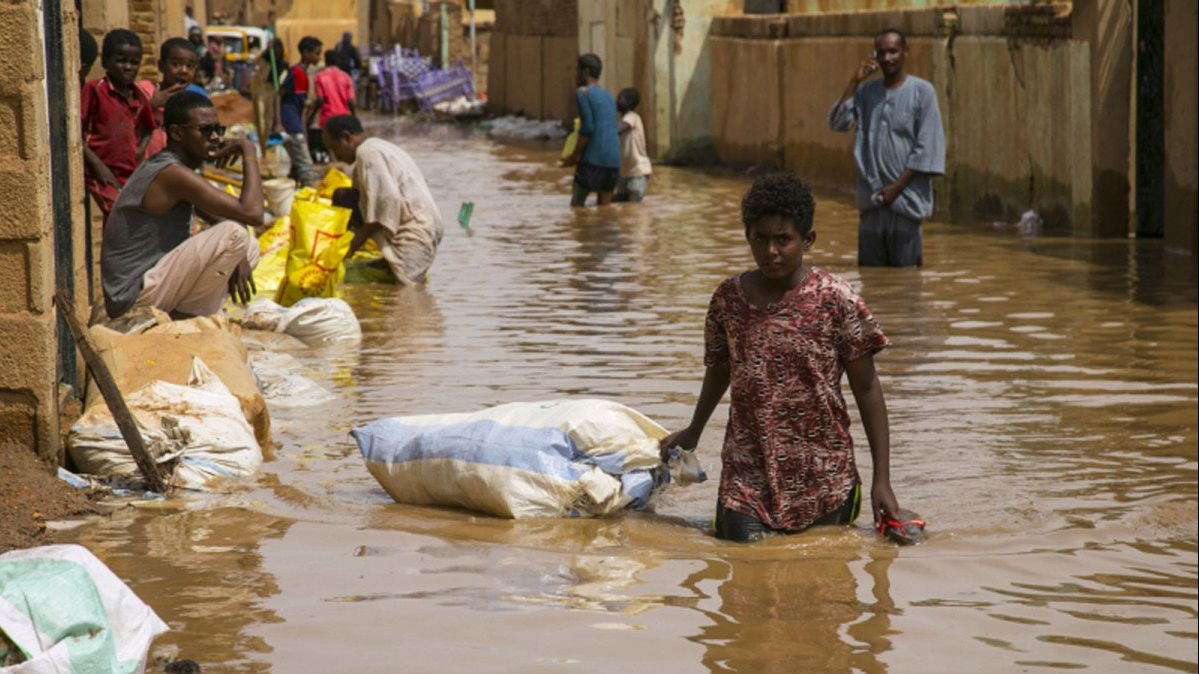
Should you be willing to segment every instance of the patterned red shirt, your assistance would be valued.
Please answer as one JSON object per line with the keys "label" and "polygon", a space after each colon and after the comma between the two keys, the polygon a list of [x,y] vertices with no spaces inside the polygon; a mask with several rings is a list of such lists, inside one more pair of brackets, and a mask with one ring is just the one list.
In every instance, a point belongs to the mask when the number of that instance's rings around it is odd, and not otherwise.
{"label": "patterned red shirt", "polygon": [[755,517],[774,530],[800,530],[840,506],[860,479],[855,464],[849,417],[840,384],[845,363],[882,350],[890,343],[864,302],[843,279],[815,268],[802,283],[788,292],[779,302],[760,310],[747,300],[740,276],[725,280],[712,296],[705,327],[705,365],[731,364],[731,408],[722,454],[722,477],[718,496],[726,508]]}

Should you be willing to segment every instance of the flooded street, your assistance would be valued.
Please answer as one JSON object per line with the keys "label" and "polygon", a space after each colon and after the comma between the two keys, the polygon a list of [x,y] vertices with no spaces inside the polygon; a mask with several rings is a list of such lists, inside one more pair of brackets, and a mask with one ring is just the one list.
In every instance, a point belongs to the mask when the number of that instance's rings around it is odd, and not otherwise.
{"label": "flooded street", "polygon": [[[1019,239],[1013,233],[931,223],[925,227],[925,270],[856,268],[856,213],[843,195],[817,194],[815,265],[846,276],[860,291],[895,344],[876,359],[892,417],[892,481],[900,502],[929,521],[929,542],[902,550],[878,542],[865,517],[855,529],[829,528],[746,546],[717,541],[705,533],[715,505],[726,405],[719,407],[698,448],[711,481],[662,493],[655,511],[608,520],[501,521],[460,512],[395,504],[369,474],[347,431],[379,417],[470,410],[495,404],[576,396],[608,398],[632,406],[673,430],[687,423],[702,379],[702,318],[718,282],[753,265],[737,216],[748,177],[657,166],[645,205],[570,211],[568,176],[551,148],[502,146],[450,126],[400,126],[387,120],[367,130],[398,140],[422,167],[443,213],[447,231],[426,290],[355,284],[345,294],[363,324],[362,346],[296,353],[309,375],[339,395],[335,405],[271,411],[277,449],[258,479],[232,494],[191,495],[161,504],[125,509],[59,537],[89,546],[173,628],[158,642],[177,644],[207,672],[590,672],[960,672],[981,671],[1198,672],[1196,271],[1192,257],[1167,255],[1156,242]],[[870,452],[852,410],[860,471],[869,484]],[[454,221],[463,201],[476,203],[469,233]]]}

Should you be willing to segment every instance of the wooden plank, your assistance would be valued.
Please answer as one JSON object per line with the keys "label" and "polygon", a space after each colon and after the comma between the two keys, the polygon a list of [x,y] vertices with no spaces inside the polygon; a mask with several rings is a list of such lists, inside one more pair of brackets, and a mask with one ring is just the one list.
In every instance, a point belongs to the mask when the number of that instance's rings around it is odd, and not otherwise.
{"label": "wooden plank", "polygon": [[55,304],[68,326],[79,350],[93,376],[109,410],[115,420],[132,456],[151,491],[166,495],[170,487],[164,480],[138,429],[137,425],[122,396],[109,370],[95,348],[84,324],[73,312],[74,303],[66,291],[59,290],[55,296]]}

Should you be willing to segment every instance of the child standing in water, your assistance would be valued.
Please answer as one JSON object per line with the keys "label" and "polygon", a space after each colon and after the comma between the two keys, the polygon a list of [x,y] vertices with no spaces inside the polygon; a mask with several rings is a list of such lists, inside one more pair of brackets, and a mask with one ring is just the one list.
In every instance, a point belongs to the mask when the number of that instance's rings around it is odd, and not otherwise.
{"label": "child standing in water", "polygon": [[690,426],[661,440],[662,453],[673,447],[694,450],[705,425],[726,390],[732,387],[730,414],[722,452],[722,472],[715,523],[716,537],[746,543],[772,533],[796,533],[814,525],[853,523],[859,512],[861,486],[849,431],[850,420],[839,383],[846,372],[861,414],[873,459],[872,502],[874,520],[898,518],[899,508],[889,479],[889,434],[887,410],[872,356],[890,344],[864,302],[843,279],[804,263],[804,255],[816,240],[812,227],[815,204],[808,186],[792,173],[778,173],[758,178],[742,200],[741,211],[746,237],[758,268],[723,281],[712,297],[705,325],[705,376]]}
{"label": "child standing in water", "polygon": [[648,180],[652,172],[652,166],[646,150],[645,132],[643,122],[636,110],[640,101],[639,93],[631,87],[619,91],[616,101],[617,109],[620,116],[619,131],[621,151],[621,163],[620,174],[613,201],[641,202],[645,196]]}

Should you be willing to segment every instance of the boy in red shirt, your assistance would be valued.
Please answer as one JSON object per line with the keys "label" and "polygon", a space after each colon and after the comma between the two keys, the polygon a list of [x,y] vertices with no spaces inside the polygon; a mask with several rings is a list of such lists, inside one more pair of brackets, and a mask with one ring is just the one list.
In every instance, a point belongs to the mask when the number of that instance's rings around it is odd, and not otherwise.
{"label": "boy in red shirt", "polygon": [[142,45],[137,35],[129,30],[118,29],[108,32],[103,41],[101,59],[107,74],[104,78],[87,82],[81,93],[81,123],[84,136],[85,186],[95,200],[106,220],[122,187],[144,156],[146,147],[155,123],[148,97],[134,83],[142,58]]}
{"label": "boy in red shirt", "polygon": [[336,50],[327,50],[324,54],[325,68],[316,76],[314,86],[315,98],[311,103],[312,107],[305,126],[312,129],[311,117],[320,109],[319,128],[323,129],[327,120],[334,116],[345,115],[356,115],[354,83],[352,77],[338,66],[340,59]]}

